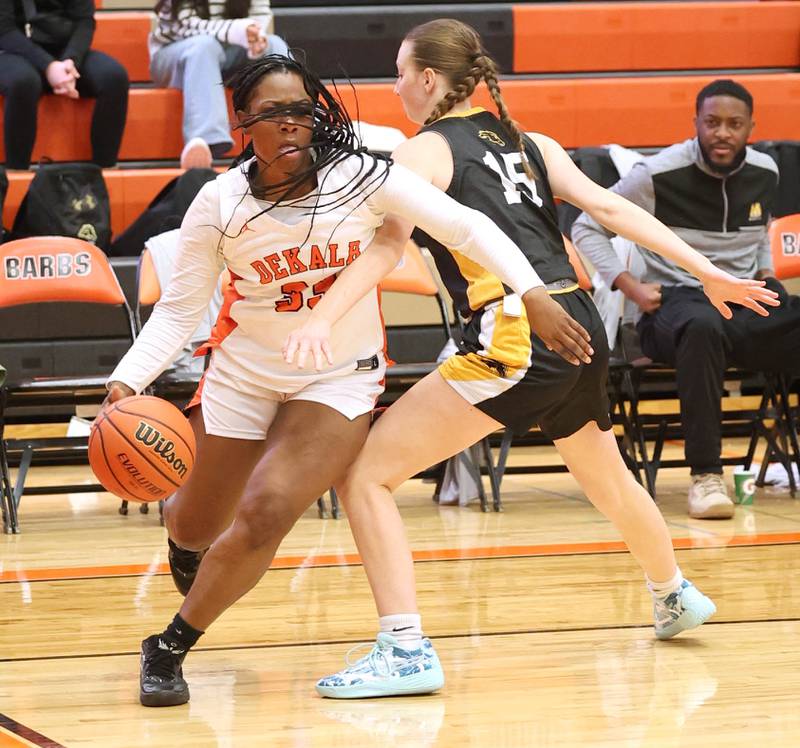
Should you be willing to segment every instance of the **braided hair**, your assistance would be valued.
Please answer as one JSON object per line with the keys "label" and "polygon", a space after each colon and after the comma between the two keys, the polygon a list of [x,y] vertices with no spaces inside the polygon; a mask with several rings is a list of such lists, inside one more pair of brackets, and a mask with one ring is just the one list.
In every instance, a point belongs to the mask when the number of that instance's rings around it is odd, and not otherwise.
{"label": "braided hair", "polygon": [[469,98],[482,80],[486,83],[489,93],[498,111],[500,121],[507,132],[511,142],[521,155],[523,168],[529,178],[534,179],[533,169],[526,155],[523,134],[518,125],[511,117],[500,90],[497,65],[484,48],[480,36],[471,26],[454,19],[438,19],[416,26],[403,39],[413,45],[412,57],[419,70],[430,68],[446,77],[451,83],[451,88],[438,103],[425,122],[431,124],[451,110],[455,105]]}
{"label": "braided hair", "polygon": [[[310,119],[311,141],[307,147],[312,157],[308,167],[297,171],[269,187],[270,204],[250,219],[256,218],[279,206],[307,208],[312,216],[309,236],[313,228],[313,217],[320,212],[333,210],[350,202],[356,195],[360,198],[347,215],[353,212],[380,187],[388,176],[391,158],[371,153],[362,145],[351,120],[338,95],[338,90],[334,84],[335,95],[301,61],[281,55],[269,55],[248,62],[236,71],[226,82],[233,90],[232,104],[235,111],[247,112],[253,92],[264,77],[274,73],[294,73],[301,77],[310,102],[275,106],[257,114],[249,115],[234,128],[243,129],[260,121],[279,120],[288,116]],[[360,168],[345,186],[325,191],[325,175],[310,198],[305,194],[297,195],[312,178],[319,182],[321,174],[327,175],[332,167],[354,156],[360,159]],[[257,198],[265,197],[264,188],[257,184],[258,158],[251,140],[230,168],[240,168],[248,181],[250,193]]]}

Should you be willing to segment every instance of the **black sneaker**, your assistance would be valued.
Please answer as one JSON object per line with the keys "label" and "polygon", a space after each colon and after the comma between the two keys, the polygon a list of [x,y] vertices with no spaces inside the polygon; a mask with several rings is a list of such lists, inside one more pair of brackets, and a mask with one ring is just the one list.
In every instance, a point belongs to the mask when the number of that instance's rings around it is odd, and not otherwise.
{"label": "black sneaker", "polygon": [[186,651],[173,642],[164,639],[159,635],[153,635],[142,641],[140,669],[140,701],[142,705],[151,707],[172,706],[188,703],[190,696],[188,686],[182,675],[182,664]]}
{"label": "black sneaker", "polygon": [[171,574],[176,588],[183,596],[187,595],[194,581],[201,561],[207,549],[202,551],[192,551],[181,548],[168,538],[169,551],[168,557]]}

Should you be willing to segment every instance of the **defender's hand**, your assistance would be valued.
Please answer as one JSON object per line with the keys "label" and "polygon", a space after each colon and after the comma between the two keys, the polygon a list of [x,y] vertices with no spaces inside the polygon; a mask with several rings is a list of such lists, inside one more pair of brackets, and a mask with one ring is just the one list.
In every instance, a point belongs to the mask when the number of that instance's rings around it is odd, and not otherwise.
{"label": "defender's hand", "polygon": [[301,327],[291,332],[286,339],[282,351],[284,359],[288,365],[296,361],[298,369],[304,368],[309,354],[311,354],[314,364],[314,368],[318,371],[322,369],[327,361],[327,365],[332,365],[334,361],[330,346],[330,340],[331,328],[330,324],[323,320],[310,320]]}
{"label": "defender's hand", "polygon": [[739,279],[715,267],[699,277],[703,285],[703,289],[708,298],[724,318],[728,319],[732,318],[732,312],[726,302],[736,303],[748,308],[762,316],[768,316],[770,312],[761,305],[776,307],[780,305],[777,293],[766,287],[765,280]]}
{"label": "defender's hand", "polygon": [[587,364],[591,363],[591,356],[594,352],[590,344],[591,338],[588,332],[555,301],[550,296],[542,286],[527,291],[522,297],[531,330],[543,341],[549,350],[553,350],[570,363],[578,365],[582,362]]}

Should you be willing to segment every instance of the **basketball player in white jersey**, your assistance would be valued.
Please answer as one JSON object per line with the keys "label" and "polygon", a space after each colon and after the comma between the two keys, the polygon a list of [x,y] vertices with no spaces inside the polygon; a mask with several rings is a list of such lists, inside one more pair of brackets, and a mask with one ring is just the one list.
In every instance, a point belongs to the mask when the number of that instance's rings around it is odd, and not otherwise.
{"label": "basketball player in white jersey", "polygon": [[[579,289],[557,225],[554,196],[558,196],[588,212],[613,231],[672,259],[700,278],[707,296],[723,315],[730,316],[729,300],[766,316],[762,303],[777,306],[776,295],[757,281],[740,280],[718,269],[645,211],[593,183],[578,170],[558,143],[540,134],[526,139],[511,118],[501,95],[494,61],[487,55],[475,30],[459,21],[440,18],[410,31],[397,56],[398,80],[395,88],[410,119],[424,126],[420,134],[399,146],[394,156],[461,203],[477,208],[496,220],[524,251],[556,302],[591,334],[592,360],[577,367],[564,362],[535,331],[519,323],[517,304],[490,270],[472,265],[456,247],[440,248],[433,253],[443,280],[467,322],[459,351],[393,403],[373,427],[340,492],[378,608],[381,630],[371,653],[355,664],[318,682],[317,691],[324,696],[339,698],[398,695],[435,689],[442,680],[433,652],[423,635],[416,601],[412,558],[391,491],[411,476],[505,427],[522,434],[536,423],[552,441],[588,498],[614,524],[645,573],[654,606],[656,636],[663,640],[701,624],[716,610],[712,602],[680,574],[668,530],[655,504],[626,468],[612,432],[606,386],[608,347],[604,326],[590,298]],[[382,258],[376,253],[346,270],[302,329],[287,340],[287,362],[298,352],[301,366],[310,353],[318,369],[335,350],[328,342],[328,329],[352,303],[393,268],[397,255]],[[480,81],[485,81],[500,117],[470,103],[470,96]],[[430,662],[410,668],[408,652],[431,652]]]}
{"label": "basketball player in white jersey", "polygon": [[[390,222],[375,236],[389,211],[415,223],[503,278],[542,321],[541,334],[566,355],[589,360],[585,331],[548,298],[535,271],[516,246],[485,216],[460,205],[408,171],[359,149],[348,117],[316,77],[296,61],[274,55],[252,62],[240,71],[234,82],[233,105],[242,128],[251,136],[254,156],[202,188],[189,210],[181,228],[181,247],[173,279],[137,340],[109,378],[109,402],[142,390],[170,364],[203,314],[224,266],[232,280],[208,348],[213,354],[190,417],[199,442],[194,471],[165,507],[173,568],[212,545],[198,566],[186,573],[184,604],[167,629],[142,641],[140,703],[149,706],[169,706],[188,702],[190,690],[182,676],[182,660],[206,628],[264,575],[281,540],[305,510],[343,475],[364,441],[375,400],[381,391],[385,366],[383,333],[376,291],[357,300],[332,331],[335,353],[326,372],[303,372],[283,360],[281,346],[288,333],[307,317],[342,269],[360,256],[397,242]],[[411,666],[436,660],[431,648],[410,660]]]}

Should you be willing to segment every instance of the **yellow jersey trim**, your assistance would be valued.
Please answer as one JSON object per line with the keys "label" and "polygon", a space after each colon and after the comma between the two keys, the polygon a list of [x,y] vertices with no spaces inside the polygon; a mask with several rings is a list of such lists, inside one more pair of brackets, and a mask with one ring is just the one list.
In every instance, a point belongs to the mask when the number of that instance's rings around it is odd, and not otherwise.
{"label": "yellow jersey trim", "polygon": [[563,289],[553,290],[549,290],[546,292],[550,295],[557,295],[569,293],[573,292],[579,289],[580,285],[577,283],[569,287]]}
{"label": "yellow jersey trim", "polygon": [[469,117],[487,110],[483,107],[477,106],[461,112],[449,112],[441,116],[437,121],[447,118],[459,117],[460,118]]}

